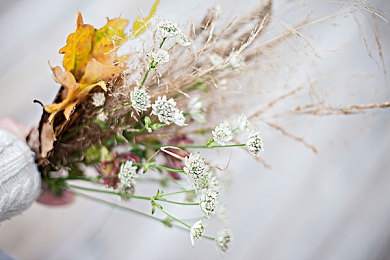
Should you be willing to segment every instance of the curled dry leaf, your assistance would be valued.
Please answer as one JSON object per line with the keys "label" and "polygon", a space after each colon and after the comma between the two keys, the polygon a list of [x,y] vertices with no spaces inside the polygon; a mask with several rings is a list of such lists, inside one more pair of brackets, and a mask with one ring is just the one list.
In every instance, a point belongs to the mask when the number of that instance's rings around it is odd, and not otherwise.
{"label": "curled dry leaf", "polygon": [[[53,72],[53,79],[62,86],[61,87],[53,103],[45,106],[39,125],[31,131],[27,139],[28,143],[37,156],[36,161],[40,167],[46,167],[50,162],[50,157],[55,149],[55,144],[79,116],[82,111],[78,111],[88,97],[89,93],[97,87],[106,91],[109,86],[109,82],[119,78],[123,72],[127,69],[126,64],[129,55],[118,56],[117,51],[130,37],[124,32],[128,24],[128,20],[120,18],[108,19],[106,25],[99,29],[95,29],[92,25],[84,24],[82,14],[78,13],[76,24],[76,30],[67,37],[66,45],[59,50],[59,54],[64,54],[63,63],[64,70],[58,66],[50,66]],[[156,0],[151,10],[146,18],[139,17],[134,21],[132,29],[132,38],[139,37],[149,26],[150,20],[154,14],[160,1]]]}

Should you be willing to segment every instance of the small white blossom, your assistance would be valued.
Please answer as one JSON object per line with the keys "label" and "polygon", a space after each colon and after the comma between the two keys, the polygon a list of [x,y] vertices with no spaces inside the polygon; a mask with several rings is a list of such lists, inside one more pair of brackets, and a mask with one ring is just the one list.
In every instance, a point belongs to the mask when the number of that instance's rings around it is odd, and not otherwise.
{"label": "small white blossom", "polygon": [[99,92],[92,94],[92,104],[97,107],[103,106],[105,102],[105,97],[104,93],[100,92]]}
{"label": "small white blossom", "polygon": [[100,121],[105,122],[108,118],[107,114],[103,112],[101,112],[101,113],[97,115],[97,119]]}
{"label": "small white blossom", "polygon": [[231,244],[231,234],[229,230],[225,229],[216,237],[215,241],[216,241],[217,248],[223,252],[225,252],[230,248]]}
{"label": "small white blossom", "polygon": [[207,166],[204,158],[201,158],[199,153],[194,154],[192,152],[189,156],[185,158],[184,163],[185,166],[183,168],[184,172],[187,174],[189,182],[190,182],[193,187],[197,190],[202,189],[206,187],[208,183],[208,166]]}
{"label": "small white blossom", "polygon": [[135,88],[130,94],[130,98],[132,106],[137,112],[145,111],[149,108],[151,107],[150,96],[146,91],[145,89],[141,88]]}
{"label": "small white blossom", "polygon": [[117,192],[121,194],[121,199],[126,200],[130,198],[125,195],[126,194],[130,194],[130,195],[134,194],[135,190],[135,183],[131,183],[131,186],[126,185],[120,182],[117,188]]}
{"label": "small white blossom", "polygon": [[163,64],[163,63],[167,63],[169,60],[169,55],[168,51],[161,49],[160,49],[156,51],[158,52],[153,52],[152,51],[151,56],[153,59],[154,63]]}
{"label": "small white blossom", "polygon": [[180,32],[176,24],[169,21],[163,21],[163,20],[158,23],[158,27],[157,31],[159,36],[162,38],[169,38],[176,37]]}
{"label": "small white blossom", "polygon": [[152,114],[157,115],[160,122],[164,123],[168,125],[174,121],[175,114],[177,111],[175,107],[176,103],[172,98],[168,100],[167,99],[165,95],[163,96],[158,97],[154,104],[152,106]]}
{"label": "small white blossom", "polygon": [[261,153],[264,149],[263,148],[263,142],[261,137],[260,132],[254,132],[252,133],[251,133],[246,143],[246,146],[249,151],[249,152],[258,157],[260,156],[260,151]]}
{"label": "small white blossom", "polygon": [[176,35],[176,42],[180,45],[186,47],[186,46],[190,46],[191,44],[191,43],[188,39],[184,33],[180,32]]}
{"label": "small white blossom", "polygon": [[189,114],[191,118],[197,122],[203,123],[206,122],[204,111],[203,104],[199,99],[199,97],[192,97],[189,102],[188,105]]}
{"label": "small white blossom", "polygon": [[218,193],[214,191],[210,190],[204,190],[201,196],[200,201],[200,205],[201,209],[207,218],[214,214],[216,209],[217,203],[217,197]]}
{"label": "small white blossom", "polygon": [[175,109],[174,115],[173,117],[173,121],[176,125],[180,126],[184,126],[186,125],[185,122],[185,118],[183,114],[183,112],[178,109]]}
{"label": "small white blossom", "polygon": [[226,145],[226,143],[233,139],[232,132],[230,128],[230,125],[226,122],[222,122],[217,126],[216,126],[215,130],[212,131],[212,133],[214,141],[221,145]]}
{"label": "small white blossom", "polygon": [[223,58],[219,55],[215,53],[212,53],[209,57],[210,62],[213,66],[218,67],[216,66],[221,66],[224,62]]}
{"label": "small white blossom", "polygon": [[132,161],[126,161],[125,163],[121,165],[120,171],[118,175],[119,180],[120,178],[120,183],[125,187],[133,187],[135,184],[135,178],[138,176],[136,172],[137,171],[137,167],[132,165]]}
{"label": "small white blossom", "polygon": [[249,122],[246,116],[242,114],[239,114],[235,119],[234,126],[233,128],[241,133],[246,133],[250,132],[251,127]]}
{"label": "small white blossom", "polygon": [[194,239],[198,239],[201,238],[204,232],[204,229],[203,220],[198,220],[200,221],[195,222],[192,226],[190,230],[190,234],[191,244],[193,248],[194,246]]}

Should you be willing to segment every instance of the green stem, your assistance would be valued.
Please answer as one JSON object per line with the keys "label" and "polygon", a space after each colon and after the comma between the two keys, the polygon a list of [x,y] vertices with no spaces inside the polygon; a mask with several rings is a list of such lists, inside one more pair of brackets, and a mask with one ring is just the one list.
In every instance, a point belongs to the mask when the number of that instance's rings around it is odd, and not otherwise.
{"label": "green stem", "polygon": [[180,223],[186,227],[190,229],[191,227],[190,225],[179,219],[175,217],[161,208],[162,207],[157,207],[160,211],[172,219]]}
{"label": "green stem", "polygon": [[[107,206],[120,209],[147,218],[161,223],[165,225],[165,221],[164,219],[160,219],[151,215],[147,214],[143,212],[126,207],[101,199],[94,197],[81,193],[74,191],[71,192],[76,195],[92,201],[101,203]],[[171,223],[172,226],[180,230],[187,232],[190,230],[174,223]],[[216,239],[208,236],[202,236],[205,238],[209,240],[214,240]]]}
{"label": "green stem", "polygon": [[[129,208],[104,200],[94,197],[75,191],[70,191],[74,194],[78,196],[83,197],[90,200],[104,204],[112,207],[121,209],[127,211],[128,211],[137,215],[151,219],[159,222],[164,223],[164,220],[158,218],[142,212]],[[177,227],[180,227],[178,226],[174,225]]]}
{"label": "green stem", "polygon": [[198,149],[207,148],[205,149],[212,148],[224,148],[235,147],[239,147],[246,146],[246,144],[233,144],[229,145],[215,145],[211,146],[203,145],[199,146],[195,145],[177,146],[176,147],[184,149]]}
{"label": "green stem", "polygon": [[[140,131],[134,132],[132,136],[138,135],[139,134],[145,131],[146,131],[146,126],[145,126],[142,128],[138,130]],[[151,121],[150,125],[151,125],[156,121],[157,117],[154,117]]]}
{"label": "green stem", "polygon": [[155,200],[164,202],[172,204],[182,205],[189,206],[198,206],[199,204],[200,203],[190,202],[181,202],[169,200],[167,200],[163,198],[156,198],[152,197],[135,195],[129,194],[125,194],[119,193],[112,191],[96,189],[84,187],[68,184],[69,189],[70,188],[87,191],[114,195],[118,195],[123,197],[150,201]]}
{"label": "green stem", "polygon": [[168,50],[169,53],[177,44],[178,46],[178,43],[177,43],[175,43],[175,44],[171,46]]}
{"label": "green stem", "polygon": [[142,87],[144,84],[146,80],[151,69],[150,66],[148,70],[147,70],[145,75],[140,85]]}
{"label": "green stem", "polygon": [[186,190],[175,192],[163,194],[162,195],[161,197],[169,196],[179,194],[191,192],[192,192],[196,191],[192,189],[193,190]]}
{"label": "green stem", "polygon": [[[243,144],[239,144],[221,145],[215,145],[211,146],[203,145],[179,145],[175,146],[175,147],[183,149],[205,149],[222,148],[240,147],[246,146],[246,144],[242,143]],[[155,148],[159,149],[158,148],[164,147],[164,145],[152,145],[146,144],[146,146]]]}
{"label": "green stem", "polygon": [[122,105],[121,106],[114,109],[109,112],[108,114],[112,114],[117,111],[126,107],[130,106],[132,103],[130,102],[128,103],[126,103]]}
{"label": "green stem", "polygon": [[172,204],[180,205],[189,206],[199,206],[199,203],[197,202],[180,202],[169,200],[168,200],[161,198],[155,198],[155,200],[164,202]]}
{"label": "green stem", "polygon": [[185,174],[187,174],[183,171],[185,170],[172,168],[165,166],[152,164],[142,163],[133,163],[134,166],[146,166],[147,168],[151,168],[165,170],[167,171],[180,173]]}
{"label": "green stem", "polygon": [[159,49],[161,49],[167,38],[165,36],[160,44]]}
{"label": "green stem", "polygon": [[143,196],[128,194],[123,194],[112,191],[107,190],[103,190],[91,188],[83,187],[75,185],[68,184],[69,189],[70,188],[87,191],[92,192],[102,193],[104,194],[119,195],[128,198],[138,199],[143,200],[151,200],[151,197]]}

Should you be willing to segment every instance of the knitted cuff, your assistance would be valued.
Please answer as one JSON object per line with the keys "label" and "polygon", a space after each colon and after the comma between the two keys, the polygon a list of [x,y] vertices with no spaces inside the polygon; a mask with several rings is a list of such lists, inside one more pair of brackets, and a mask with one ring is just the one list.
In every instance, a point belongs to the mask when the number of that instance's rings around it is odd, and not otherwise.
{"label": "knitted cuff", "polygon": [[34,157],[32,152],[26,143],[7,131],[0,129],[0,222],[10,218],[21,213],[28,208],[31,204],[39,195],[41,190],[40,175],[34,162]]}

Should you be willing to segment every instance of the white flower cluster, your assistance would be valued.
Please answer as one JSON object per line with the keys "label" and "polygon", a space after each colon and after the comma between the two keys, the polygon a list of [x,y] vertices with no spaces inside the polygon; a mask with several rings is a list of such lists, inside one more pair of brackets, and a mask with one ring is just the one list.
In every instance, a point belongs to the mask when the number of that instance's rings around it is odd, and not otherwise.
{"label": "white flower cluster", "polygon": [[259,132],[252,132],[250,135],[246,144],[247,148],[251,154],[252,153],[255,156],[260,157],[260,151],[261,153],[264,149],[263,148],[263,142]]}
{"label": "white flower cluster", "polygon": [[264,145],[261,136],[260,132],[252,130],[249,122],[245,115],[239,115],[235,117],[228,122],[223,121],[212,131],[213,139],[217,144],[224,146],[234,138],[240,136],[238,135],[250,133],[248,139],[247,137],[246,146],[250,153],[257,157],[260,157],[260,153],[264,150]]}
{"label": "white flower cluster", "polygon": [[233,139],[232,131],[231,131],[229,123],[223,121],[218,125],[216,126],[215,130],[212,131],[212,133],[214,141],[221,145],[225,145],[230,141]]}
{"label": "white flower cluster", "polygon": [[231,244],[231,233],[229,230],[225,229],[216,237],[215,241],[218,248],[219,249],[223,252],[225,252],[230,248]]}
{"label": "white flower cluster", "polygon": [[201,209],[207,218],[213,215],[214,214],[217,207],[218,202],[217,201],[218,192],[217,192],[213,190],[205,190],[202,194],[200,200],[200,205]]}
{"label": "white flower cluster", "polygon": [[[218,204],[218,196],[220,189],[218,180],[211,170],[211,167],[207,165],[204,158],[201,157],[199,153],[194,154],[192,152],[184,161],[185,166],[182,168],[187,175],[189,183],[193,186],[197,193],[201,193],[199,205],[201,210],[204,214],[204,218],[210,218],[216,211]],[[202,236],[204,229],[203,223],[203,219],[194,224],[191,228],[190,232],[192,247],[194,244],[194,239],[200,238]]]}
{"label": "white flower cluster", "polygon": [[154,64],[163,64],[169,62],[169,55],[168,51],[162,49],[158,49],[156,52],[152,52],[151,55],[151,56],[153,60]]}
{"label": "white flower cluster", "polygon": [[128,190],[133,190],[136,183],[135,179],[138,177],[137,171],[137,167],[132,165],[132,161],[126,161],[125,163],[121,165],[120,171],[118,175],[118,177],[120,181],[119,186],[118,188],[119,192],[124,192]]}
{"label": "white flower cluster", "polygon": [[130,94],[130,98],[132,107],[138,112],[145,111],[149,108],[151,107],[150,96],[146,91],[145,89],[141,88],[135,88]]}
{"label": "white flower cluster", "polygon": [[195,222],[191,228],[190,231],[190,236],[192,247],[194,246],[194,239],[198,239],[201,238],[204,232],[204,229],[203,220],[198,220],[200,221]]}
{"label": "white flower cluster", "polygon": [[195,154],[190,153],[189,157],[186,157],[184,161],[185,165],[183,168],[184,171],[187,175],[188,180],[191,185],[197,190],[201,190],[207,187],[209,179],[210,171],[210,170],[207,164],[206,166],[205,159],[201,158],[199,153]]}
{"label": "white flower cluster", "polygon": [[172,123],[172,122],[179,126],[184,126],[185,124],[185,118],[183,114],[183,112],[176,108],[175,109],[176,103],[171,97],[168,101],[165,95],[163,96],[161,98],[161,96],[156,99],[154,104],[152,104],[152,114],[156,115],[158,117],[159,121],[168,125]]}
{"label": "white flower cluster", "polygon": [[186,36],[177,26],[177,24],[167,21],[162,20],[158,23],[157,27],[158,27],[157,31],[159,36],[163,39],[174,38],[176,42],[177,43],[182,46],[187,46],[191,45],[191,43]]}

